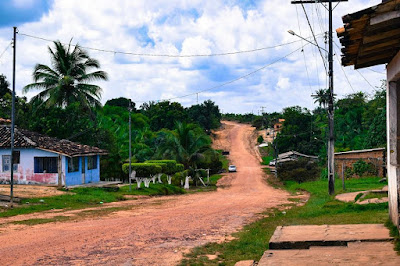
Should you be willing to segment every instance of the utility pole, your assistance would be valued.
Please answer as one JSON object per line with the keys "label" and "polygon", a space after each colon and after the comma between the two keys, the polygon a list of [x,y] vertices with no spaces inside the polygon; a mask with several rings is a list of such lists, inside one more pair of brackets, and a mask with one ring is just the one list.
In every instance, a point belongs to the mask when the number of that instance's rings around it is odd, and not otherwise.
{"label": "utility pole", "polygon": [[332,5],[333,2],[347,2],[347,0],[306,0],[302,1],[300,0],[298,1],[291,1],[292,4],[318,3],[328,3],[329,21],[328,39],[329,45],[328,59],[329,67],[328,73],[329,79],[329,90],[328,113],[328,125],[329,131],[328,146],[328,160],[327,164],[328,168],[328,180],[329,184],[328,186],[330,195],[334,194],[334,180],[335,176],[334,171],[334,118],[333,97],[334,93],[333,92],[334,87],[333,86],[333,40],[332,36],[333,32],[332,14],[333,10]]}
{"label": "utility pole", "polygon": [[131,146],[131,112],[132,110],[131,105],[131,101],[129,98],[129,105],[128,109],[129,113],[129,178],[128,176],[129,182],[129,191],[132,191],[131,178]]}
{"label": "utility pole", "polygon": [[11,121],[11,138],[10,142],[11,150],[11,164],[10,175],[11,173],[10,182],[10,207],[13,207],[13,194],[14,172],[14,139],[15,117],[15,83],[16,77],[15,79],[16,65],[16,39],[17,27],[13,27],[13,77],[12,96],[12,100]]}
{"label": "utility pole", "polygon": [[264,129],[264,108],[267,108],[263,106],[259,107],[261,108],[262,122],[262,129]]}

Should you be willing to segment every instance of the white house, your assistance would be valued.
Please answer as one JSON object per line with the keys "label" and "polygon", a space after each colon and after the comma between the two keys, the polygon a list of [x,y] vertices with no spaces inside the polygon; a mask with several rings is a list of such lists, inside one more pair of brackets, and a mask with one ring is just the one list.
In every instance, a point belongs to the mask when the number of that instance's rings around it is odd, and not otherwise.
{"label": "white house", "polygon": [[[100,155],[106,155],[106,151],[98,148],[69,141],[46,136],[33,132],[21,129],[15,128],[14,155],[14,183],[19,184],[35,184],[68,185],[75,185],[87,183],[94,183],[100,181]],[[11,144],[11,129],[9,125],[0,125],[0,183],[10,183],[11,157],[10,142]]]}

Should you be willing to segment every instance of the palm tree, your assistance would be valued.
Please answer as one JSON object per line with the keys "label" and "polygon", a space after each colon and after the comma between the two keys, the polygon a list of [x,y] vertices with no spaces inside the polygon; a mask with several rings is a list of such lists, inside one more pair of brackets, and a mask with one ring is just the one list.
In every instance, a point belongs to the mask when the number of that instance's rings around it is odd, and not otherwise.
{"label": "palm tree", "polygon": [[183,164],[187,168],[197,168],[197,163],[204,159],[204,152],[210,149],[210,141],[208,137],[202,133],[195,131],[195,125],[191,124],[182,123],[178,122],[176,125],[176,129],[172,133],[168,135],[164,143],[159,146],[157,153],[158,156],[162,158],[174,159],[178,162]]}
{"label": "palm tree", "polygon": [[25,86],[23,90],[25,92],[35,89],[42,90],[37,95],[33,97],[31,101],[37,101],[42,102],[48,106],[55,106],[64,107],[76,102],[79,102],[82,108],[88,109],[95,106],[101,106],[100,101],[102,89],[96,85],[89,84],[89,82],[108,79],[106,72],[98,70],[90,73],[87,73],[92,69],[99,69],[100,65],[98,61],[89,57],[88,53],[78,45],[73,46],[70,42],[66,47],[59,41],[54,41],[55,49],[48,47],[51,59],[51,64],[52,68],[43,64],[37,64],[34,69],[33,74],[34,83]]}
{"label": "palm tree", "polygon": [[329,90],[319,89],[311,96],[315,99],[314,103],[318,103],[320,105],[318,106],[323,106],[324,109],[328,103],[329,99]]}

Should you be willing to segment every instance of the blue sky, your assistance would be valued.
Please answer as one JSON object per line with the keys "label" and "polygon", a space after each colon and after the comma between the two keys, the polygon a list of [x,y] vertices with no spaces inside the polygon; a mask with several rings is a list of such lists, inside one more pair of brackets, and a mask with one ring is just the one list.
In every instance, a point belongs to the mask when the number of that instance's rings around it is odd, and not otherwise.
{"label": "blue sky", "polygon": [[[321,58],[316,48],[305,43],[286,32],[290,29],[305,37],[312,36],[302,9],[282,0],[228,0],[224,1],[184,0],[125,1],[114,0],[112,5],[105,0],[92,1],[84,0],[7,0],[0,5],[0,54],[9,46],[12,36],[12,26],[17,26],[20,33],[17,37],[17,94],[22,95],[22,87],[32,82],[31,74],[35,63],[50,64],[47,48],[51,42],[30,38],[26,34],[67,43],[71,39],[83,46],[108,50],[157,55],[189,55],[225,53],[269,47],[296,41],[294,43],[255,52],[221,56],[184,58],[149,56],[138,56],[88,50],[89,54],[100,61],[103,70],[109,73],[110,81],[98,83],[103,89],[102,102],[115,97],[131,97],[139,106],[142,101],[161,100],[195,93],[239,78],[265,66],[263,70],[225,86],[199,93],[199,101],[210,99],[216,102],[224,112],[246,113],[259,111],[261,106],[265,106],[268,112],[279,111],[288,106],[298,105],[309,108],[315,108],[310,94],[320,88],[325,88],[327,80]],[[380,80],[385,78],[383,66],[356,71],[351,67],[341,68],[335,55],[335,92],[339,97],[360,90],[370,93],[381,84]],[[334,28],[342,26],[341,16],[380,3],[380,0],[351,0],[347,3],[341,3],[334,11]],[[306,9],[316,34],[326,31],[327,25],[325,8],[320,5],[309,4]],[[11,80],[12,58],[12,49],[8,48],[0,59],[0,71]],[[197,95],[176,99],[186,107],[196,103]],[[38,92],[33,91],[23,95],[29,98]],[[320,34],[317,41],[324,47],[323,39]],[[288,57],[275,63],[271,63],[284,56]],[[341,52],[335,46],[337,57]],[[371,86],[364,79],[360,73],[367,79]],[[335,42],[340,45],[336,37]]]}

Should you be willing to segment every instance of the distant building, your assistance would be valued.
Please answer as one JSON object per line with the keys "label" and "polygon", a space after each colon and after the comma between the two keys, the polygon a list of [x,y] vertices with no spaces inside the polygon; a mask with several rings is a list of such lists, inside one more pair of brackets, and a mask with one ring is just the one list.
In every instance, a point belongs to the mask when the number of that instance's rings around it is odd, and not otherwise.
{"label": "distant building", "polygon": [[377,170],[377,175],[381,177],[386,176],[386,148],[377,148],[375,149],[355,150],[351,151],[335,153],[335,165],[336,171],[340,176],[344,172],[346,168],[352,168],[353,164],[361,160],[362,161],[373,164]]}
{"label": "distant building", "polygon": [[[287,152],[279,154],[277,160],[278,164],[281,163],[298,160],[298,159],[303,158],[313,161],[317,161],[318,160],[318,156],[315,156],[303,154],[296,151],[291,151]],[[272,161],[271,161],[270,165],[275,165],[275,160],[274,160]]]}
{"label": "distant building", "polygon": [[[100,155],[106,155],[106,151],[98,148],[69,141],[46,136],[33,132],[21,129],[15,128],[14,143],[14,182],[18,184],[38,184],[61,185],[76,185],[88,183],[100,182]],[[10,183],[10,171],[12,166],[10,145],[11,143],[11,127],[6,125],[0,125],[0,183]]]}
{"label": "distant building", "polygon": [[285,119],[278,119],[278,122],[275,123],[273,127],[274,127],[275,134],[276,133],[277,133],[281,131],[283,127],[283,123],[285,122]]}

